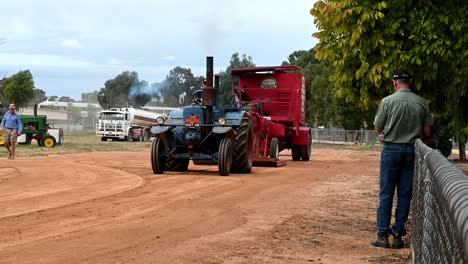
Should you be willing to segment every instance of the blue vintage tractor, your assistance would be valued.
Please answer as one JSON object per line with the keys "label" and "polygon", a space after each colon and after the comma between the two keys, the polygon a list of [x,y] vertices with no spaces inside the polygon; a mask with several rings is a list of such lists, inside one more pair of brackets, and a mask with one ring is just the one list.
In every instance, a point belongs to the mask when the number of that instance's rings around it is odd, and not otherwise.
{"label": "blue vintage tractor", "polygon": [[151,161],[153,172],[160,175],[166,171],[187,171],[190,159],[196,164],[209,164],[218,165],[220,176],[228,176],[230,172],[243,173],[251,173],[253,156],[253,132],[252,123],[248,113],[239,107],[228,106],[222,109],[219,108],[217,97],[219,86],[219,78],[215,78],[215,87],[213,87],[213,57],[207,57],[207,67],[206,82],[201,90],[194,93],[192,105],[173,110],[166,121],[163,117],[157,119],[157,124],[152,126],[151,131],[155,138],[151,147]]}

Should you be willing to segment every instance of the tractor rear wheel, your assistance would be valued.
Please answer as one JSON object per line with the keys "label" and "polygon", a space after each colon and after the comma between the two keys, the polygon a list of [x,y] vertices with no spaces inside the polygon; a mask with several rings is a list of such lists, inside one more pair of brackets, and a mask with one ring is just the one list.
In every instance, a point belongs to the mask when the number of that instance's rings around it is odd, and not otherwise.
{"label": "tractor rear wheel", "polygon": [[[166,169],[169,171],[188,171],[189,159],[171,159],[166,161]],[[177,148],[173,147],[169,152],[172,156],[172,154],[177,154]]]}
{"label": "tractor rear wheel", "polygon": [[306,146],[301,146],[301,157],[303,161],[309,161],[311,156],[311,151],[312,139],[310,134],[309,133],[308,142]]}
{"label": "tractor rear wheel", "polygon": [[301,158],[301,151],[300,146],[295,145],[291,147],[292,157],[293,160],[295,161],[299,161]]}
{"label": "tractor rear wheel", "polygon": [[235,173],[250,173],[252,168],[253,160],[253,144],[254,146],[253,137],[253,130],[250,119],[246,114],[242,119],[241,124],[236,130],[235,143],[233,150],[232,157],[233,155],[232,169],[231,171]]}
{"label": "tractor rear wheel", "polygon": [[50,135],[48,135],[46,136],[41,138],[41,145],[45,147],[50,148],[55,147],[56,143],[56,141],[54,137]]}
{"label": "tractor rear wheel", "polygon": [[222,176],[227,176],[229,175],[232,164],[233,159],[232,145],[231,140],[227,138],[223,138],[219,146],[218,158],[218,162],[219,174]]}
{"label": "tractor rear wheel", "polygon": [[151,149],[151,163],[154,174],[162,174],[164,173],[165,165],[165,158],[163,157],[163,153],[165,149],[164,143],[162,139],[158,138],[155,138],[152,144]]}
{"label": "tractor rear wheel", "polygon": [[279,143],[278,138],[272,138],[270,143],[269,150],[269,157],[271,158],[275,158],[275,160],[278,160],[279,156]]}

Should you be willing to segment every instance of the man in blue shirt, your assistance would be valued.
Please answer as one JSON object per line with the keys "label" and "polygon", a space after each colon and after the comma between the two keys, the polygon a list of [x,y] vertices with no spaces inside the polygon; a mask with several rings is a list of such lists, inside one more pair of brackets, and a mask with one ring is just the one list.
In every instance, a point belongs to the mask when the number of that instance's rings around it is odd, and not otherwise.
{"label": "man in blue shirt", "polygon": [[17,137],[21,135],[23,127],[20,117],[19,113],[16,113],[14,104],[10,104],[9,108],[9,112],[6,112],[1,123],[1,127],[3,128],[4,144],[9,153],[8,158],[12,160],[15,158],[15,145],[17,141]]}

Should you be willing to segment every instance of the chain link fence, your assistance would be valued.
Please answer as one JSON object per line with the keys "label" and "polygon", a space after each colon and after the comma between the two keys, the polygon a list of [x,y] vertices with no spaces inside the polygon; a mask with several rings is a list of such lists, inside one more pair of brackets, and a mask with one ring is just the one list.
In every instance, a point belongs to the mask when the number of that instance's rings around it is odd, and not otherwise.
{"label": "chain link fence", "polygon": [[312,129],[312,135],[313,143],[343,144],[352,144],[356,143],[365,144],[375,144],[377,140],[377,133],[373,130],[351,130],[329,129]]}
{"label": "chain link fence", "polygon": [[416,151],[415,173],[413,189],[413,229],[412,240],[413,264],[468,263],[468,177],[438,152],[428,147],[419,140],[416,143]]}

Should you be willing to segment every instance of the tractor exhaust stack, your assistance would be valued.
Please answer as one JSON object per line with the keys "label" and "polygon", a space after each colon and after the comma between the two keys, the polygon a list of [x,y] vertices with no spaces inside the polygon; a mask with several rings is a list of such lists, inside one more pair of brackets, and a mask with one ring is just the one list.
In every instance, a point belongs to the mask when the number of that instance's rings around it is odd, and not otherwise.
{"label": "tractor exhaust stack", "polygon": [[209,106],[211,107],[217,104],[217,95],[216,90],[213,86],[213,57],[209,56],[206,59],[206,85],[203,87],[202,100],[204,106]]}

